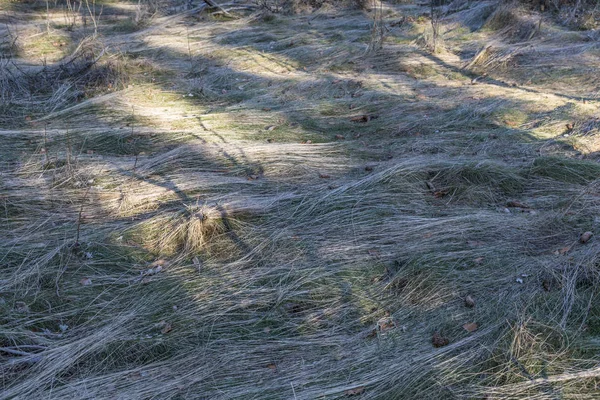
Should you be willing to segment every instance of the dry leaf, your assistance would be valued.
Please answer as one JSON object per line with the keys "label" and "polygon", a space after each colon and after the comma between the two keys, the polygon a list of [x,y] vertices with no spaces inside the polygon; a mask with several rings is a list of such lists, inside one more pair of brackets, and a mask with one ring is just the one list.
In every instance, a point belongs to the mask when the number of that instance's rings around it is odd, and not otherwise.
{"label": "dry leaf", "polygon": [[580,237],[580,243],[584,244],[589,241],[593,234],[592,232],[588,231],[586,232],[584,232]]}
{"label": "dry leaf", "polygon": [[273,363],[269,363],[271,364],[267,364],[266,367],[267,368],[272,369],[270,370],[275,371],[277,370],[277,366]]}
{"label": "dry leaf", "polygon": [[80,283],[80,284],[84,286],[88,286],[92,284],[92,282],[90,278],[83,278],[79,281]]}
{"label": "dry leaf", "polygon": [[508,202],[507,203],[507,207],[518,208],[523,208],[527,209],[530,208],[529,206],[523,203],[521,203],[517,201],[510,201]]}
{"label": "dry leaf", "polygon": [[542,287],[543,287],[545,291],[550,291],[551,289],[551,281],[547,279],[544,279],[542,283]]}
{"label": "dry leaf", "polygon": [[172,331],[172,325],[169,323],[162,321],[164,322],[161,322],[162,327],[161,332],[162,334],[166,334]]}
{"label": "dry leaf", "polygon": [[339,140],[342,140],[346,138],[342,135],[340,134],[336,134],[338,135],[335,135],[335,138]]}
{"label": "dry leaf", "polygon": [[266,111],[268,111],[266,112],[273,110],[269,107],[266,107],[261,110]]}
{"label": "dry leaf", "polygon": [[574,124],[572,123],[568,123],[567,125],[566,123],[566,128],[568,131],[572,131],[574,128]]}
{"label": "dry leaf", "polygon": [[161,266],[161,270],[162,268],[163,267],[167,267],[169,263],[164,259],[159,259],[149,264],[150,267],[154,267]]}
{"label": "dry leaf", "polygon": [[366,338],[373,338],[377,337],[377,329],[372,329],[366,336]]}
{"label": "dry leaf", "polygon": [[370,120],[378,118],[378,116],[372,115],[361,115],[359,116],[353,117],[350,119],[352,122],[361,123],[365,123],[370,121]]}
{"label": "dry leaf", "polygon": [[479,257],[475,259],[474,260],[475,264],[481,264],[483,262],[484,258],[485,257]]}
{"label": "dry leaf", "polygon": [[382,321],[381,321],[378,323],[379,329],[383,332],[396,328],[396,325],[394,321],[390,318],[387,319]]}
{"label": "dry leaf", "polygon": [[330,177],[330,175],[321,173],[319,175],[320,178],[325,179],[329,179]]}
{"label": "dry leaf", "polygon": [[559,255],[563,255],[567,253],[571,250],[572,246],[570,245],[569,245],[555,251],[554,254]]}
{"label": "dry leaf", "polygon": [[365,387],[363,386],[359,386],[361,387],[358,387],[351,389],[345,391],[346,396],[352,396],[359,395],[365,392]]}
{"label": "dry leaf", "polygon": [[441,335],[440,333],[436,332],[435,332],[432,337],[432,343],[434,347],[441,347],[445,346],[449,344],[449,340]]}
{"label": "dry leaf", "polygon": [[447,190],[440,190],[433,193],[433,194],[435,198],[441,198],[447,195],[450,192]]}
{"label": "dry leaf", "polygon": [[250,180],[257,180],[259,179],[259,175],[249,175],[247,179]]}
{"label": "dry leaf", "polygon": [[463,327],[466,331],[471,332],[473,332],[477,330],[478,329],[478,325],[475,323],[466,323],[468,324],[464,324]]}
{"label": "dry leaf", "polygon": [[470,308],[474,307],[476,303],[474,299],[471,295],[467,295],[465,298],[465,306]]}

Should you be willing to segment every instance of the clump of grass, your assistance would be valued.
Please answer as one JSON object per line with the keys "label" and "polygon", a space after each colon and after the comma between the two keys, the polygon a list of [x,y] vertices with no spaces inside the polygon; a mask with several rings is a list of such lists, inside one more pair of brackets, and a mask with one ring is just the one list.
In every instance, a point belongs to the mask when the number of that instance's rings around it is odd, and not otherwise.
{"label": "clump of grass", "polygon": [[105,53],[104,45],[94,39],[84,39],[72,53],[58,64],[53,66],[44,66],[38,70],[24,71],[13,61],[5,61],[0,66],[0,80],[2,84],[0,95],[0,108],[3,112],[2,120],[6,123],[23,123],[25,119],[29,119],[53,112],[72,104],[86,95],[90,91],[97,95],[99,89],[105,90],[116,89],[123,85],[120,63],[110,60],[105,63],[102,59]]}
{"label": "clump of grass", "polygon": [[168,257],[197,254],[208,251],[220,238],[227,239],[227,233],[239,225],[240,213],[229,211],[215,207],[200,207],[190,206],[183,210],[172,212],[163,212],[154,218],[149,219],[129,230],[126,234],[129,240],[133,241],[144,247],[147,251],[158,256]]}
{"label": "clump of grass", "polygon": [[500,126],[506,126],[510,128],[516,128],[521,126],[527,122],[529,116],[526,112],[520,109],[514,108],[508,109],[501,109],[494,112],[493,117],[497,122]]}
{"label": "clump of grass", "polygon": [[577,160],[561,157],[549,156],[536,158],[533,163],[530,172],[533,174],[550,178],[561,182],[577,184],[586,184],[596,180],[600,179],[600,166],[597,162],[582,160]]}
{"label": "clump of grass", "polygon": [[134,18],[126,18],[119,21],[112,25],[110,29],[114,33],[132,33],[138,31],[144,27],[135,22]]}
{"label": "clump of grass", "polygon": [[497,31],[504,36],[515,42],[531,40],[538,31],[539,21],[536,20],[516,3],[505,3],[496,9],[488,18],[484,27],[493,31]]}
{"label": "clump of grass", "polygon": [[487,201],[496,202],[503,197],[518,194],[524,189],[524,180],[519,171],[504,166],[487,163],[481,163],[479,164],[468,164],[455,167],[454,166],[435,171],[429,172],[429,184],[432,185],[433,191],[439,197],[447,197],[468,202]]}
{"label": "clump of grass", "polygon": [[38,34],[35,38],[24,41],[20,44],[21,53],[28,58],[38,60],[46,60],[49,62],[58,60],[65,56],[71,47],[71,41],[70,36],[53,33],[51,34]]}
{"label": "clump of grass", "polygon": [[[566,338],[562,337],[560,333],[550,327],[538,324],[533,321],[522,321],[514,324],[505,332],[505,336],[500,342],[494,352],[494,356],[487,361],[489,370],[487,371],[490,387],[488,394],[494,393],[498,395],[502,392],[523,382],[524,378],[531,380],[543,379],[549,375],[557,375],[564,372],[564,357],[566,350]],[[544,384],[540,382],[540,384],[530,388],[524,392],[520,393],[521,396],[541,391],[551,394],[555,390],[549,385],[544,388]],[[487,389],[481,389],[485,393]]]}

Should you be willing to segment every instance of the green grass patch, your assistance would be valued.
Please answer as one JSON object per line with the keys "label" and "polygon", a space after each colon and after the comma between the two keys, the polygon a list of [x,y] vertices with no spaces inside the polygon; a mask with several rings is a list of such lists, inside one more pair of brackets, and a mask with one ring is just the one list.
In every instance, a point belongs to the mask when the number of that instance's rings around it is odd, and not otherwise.
{"label": "green grass patch", "polygon": [[475,203],[481,201],[490,201],[495,202],[504,196],[513,196],[521,192],[524,188],[525,183],[524,178],[520,175],[518,170],[495,164],[489,163],[459,165],[429,172],[429,181],[433,188],[436,197],[443,198],[449,197],[464,201],[471,203]]}

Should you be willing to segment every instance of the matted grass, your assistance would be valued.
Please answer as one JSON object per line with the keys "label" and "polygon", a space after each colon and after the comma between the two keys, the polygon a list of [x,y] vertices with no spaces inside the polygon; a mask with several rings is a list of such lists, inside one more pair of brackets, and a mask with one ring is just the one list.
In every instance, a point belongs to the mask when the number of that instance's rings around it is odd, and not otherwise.
{"label": "matted grass", "polygon": [[[114,30],[114,20],[100,20],[99,35],[91,45],[92,63],[82,70],[64,68],[79,52],[46,66],[17,57],[2,67],[0,150],[0,331],[1,398],[328,399],[353,397],[367,399],[461,398],[520,399],[595,398],[599,376],[598,238],[580,241],[582,232],[599,233],[599,173],[595,135],[598,103],[590,84],[593,75],[578,62],[597,63],[598,53],[590,43],[564,45],[565,30],[548,19],[534,36],[513,33],[506,19],[515,13],[508,6],[492,13],[494,4],[471,4],[443,20],[443,49],[432,55],[423,46],[428,27],[427,7],[406,3],[384,4],[385,23],[392,27],[381,50],[366,53],[372,22],[369,12],[324,8],[311,15],[265,14],[253,7],[238,9],[237,19],[182,10],[172,1],[171,15],[158,14],[135,29]],[[7,10],[24,29],[43,20],[45,10],[20,6]],[[549,65],[557,80],[547,84],[529,69],[538,61]],[[131,17],[136,5],[106,2],[107,12]],[[569,70],[568,81],[582,84],[562,93],[561,70]],[[74,46],[90,27],[74,26]],[[563,55],[560,68],[553,69],[559,53]]]}

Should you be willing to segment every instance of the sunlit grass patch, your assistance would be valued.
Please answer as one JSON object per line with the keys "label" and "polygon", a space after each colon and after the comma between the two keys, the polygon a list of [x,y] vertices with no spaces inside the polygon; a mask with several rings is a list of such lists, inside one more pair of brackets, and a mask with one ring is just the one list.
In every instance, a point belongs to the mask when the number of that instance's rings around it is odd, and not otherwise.
{"label": "sunlit grass patch", "polygon": [[22,41],[20,45],[23,55],[28,58],[38,61],[43,60],[50,62],[59,60],[71,50],[71,40],[69,36],[55,31],[49,34],[45,33],[40,33],[31,38]]}

